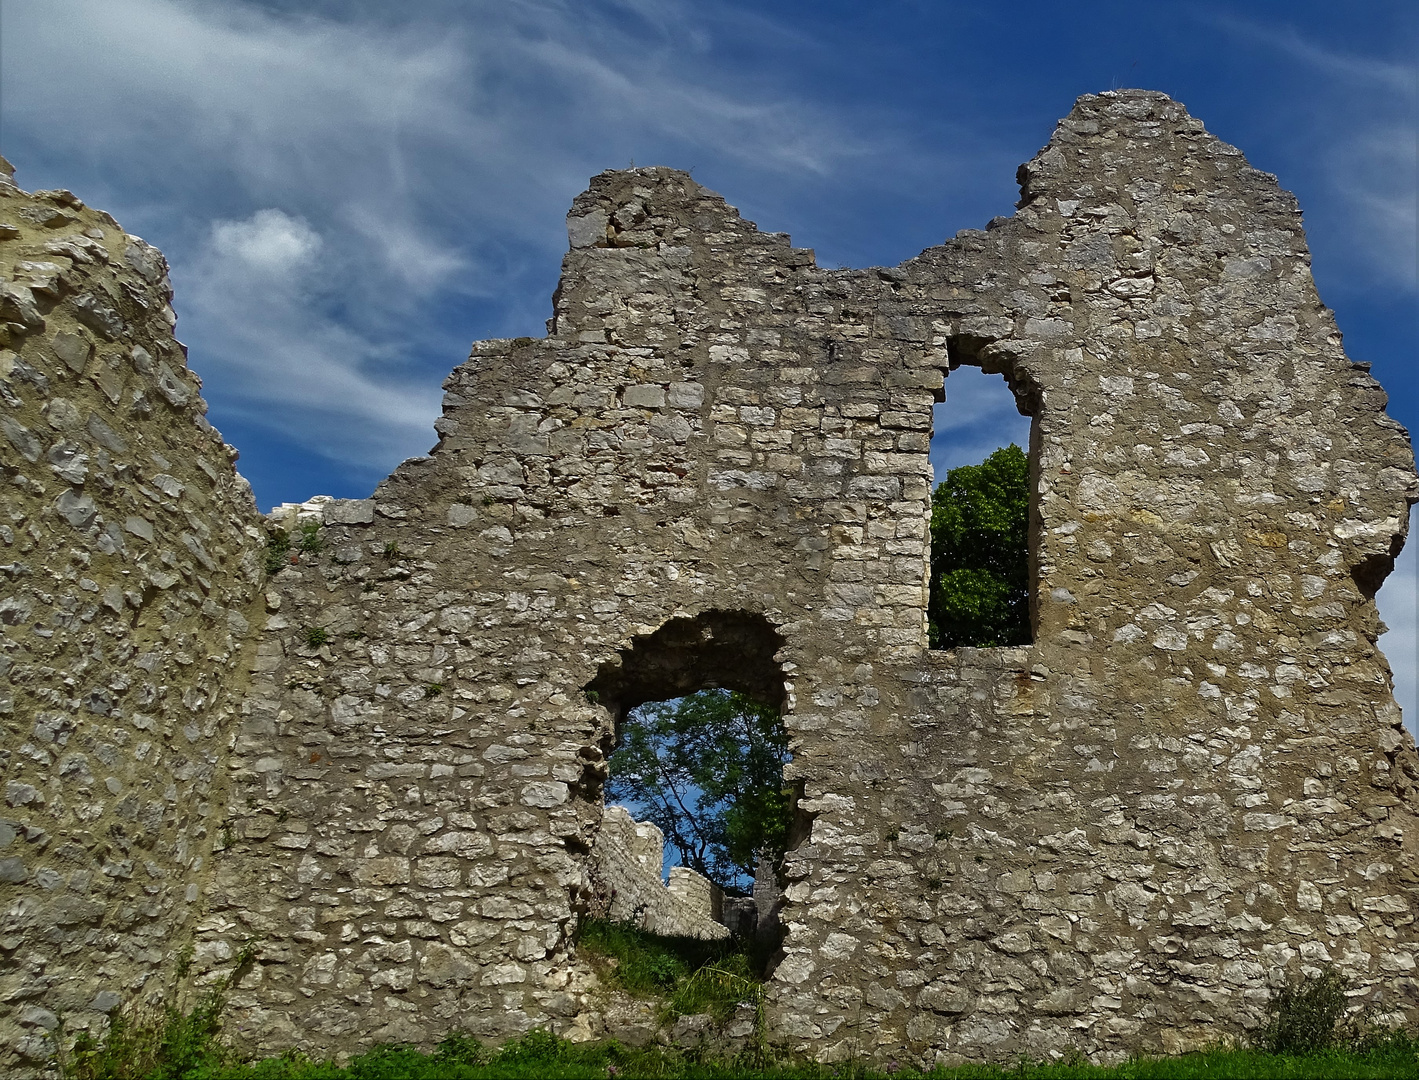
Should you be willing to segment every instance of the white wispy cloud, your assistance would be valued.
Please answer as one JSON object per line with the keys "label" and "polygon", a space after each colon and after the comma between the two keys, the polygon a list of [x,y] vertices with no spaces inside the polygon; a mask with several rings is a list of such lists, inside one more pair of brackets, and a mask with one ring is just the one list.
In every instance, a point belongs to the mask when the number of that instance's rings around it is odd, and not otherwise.
{"label": "white wispy cloud", "polygon": [[291,432],[295,441],[327,453],[332,450],[359,465],[378,466],[406,447],[430,443],[429,419],[438,405],[437,387],[418,380],[400,379],[390,368],[390,347],[351,330],[333,317],[317,315],[325,287],[324,240],[308,223],[276,208],[262,208],[246,219],[215,221],[207,242],[188,265],[186,306],[196,323],[217,341],[223,362],[221,375],[234,412],[256,421],[275,399],[286,422],[300,425]]}
{"label": "white wispy cloud", "polygon": [[[881,146],[828,112],[779,89],[742,90],[695,61],[711,34],[690,5],[482,0],[446,10],[437,5],[399,13],[353,5],[338,18],[288,13],[238,0],[7,0],[4,12],[3,103],[6,126],[71,141],[64,153],[87,162],[97,190],[79,192],[164,248],[173,266],[181,333],[219,400],[215,411],[265,424],[327,456],[385,468],[430,446],[440,379],[465,353],[434,312],[474,302],[516,313],[544,310],[565,239],[561,215],[590,174],[638,156],[693,158],[695,149],[763,172],[827,174]],[[536,280],[535,300],[512,294]]]}
{"label": "white wispy cloud", "polygon": [[1419,63],[1398,63],[1379,56],[1356,54],[1329,47],[1306,37],[1288,22],[1270,23],[1229,13],[1213,12],[1200,16],[1229,36],[1291,60],[1302,69],[1333,85],[1326,107],[1308,116],[1308,129],[1296,137],[1312,142],[1320,159],[1320,177],[1334,203],[1334,219],[1346,229],[1347,242],[1341,255],[1350,262],[1350,272],[1364,279],[1411,292],[1419,288],[1419,114]]}
{"label": "white wispy cloud", "polygon": [[346,207],[341,219],[372,246],[382,259],[384,270],[417,294],[425,295],[445,283],[462,279],[465,289],[473,285],[472,275],[475,270],[467,254],[444,245],[412,222],[391,220],[369,205],[355,204]]}
{"label": "white wispy cloud", "polygon": [[1419,252],[1415,252],[1419,237],[1419,138],[1413,123],[1371,123],[1327,150],[1326,174],[1348,210],[1354,233],[1356,251],[1376,276],[1411,290],[1419,289]]}
{"label": "white wispy cloud", "polygon": [[321,245],[321,239],[305,221],[292,217],[278,209],[266,208],[255,212],[250,219],[242,221],[219,221],[213,224],[211,246],[217,268],[232,274],[251,278],[251,284],[267,289],[286,286],[294,276],[309,268]]}

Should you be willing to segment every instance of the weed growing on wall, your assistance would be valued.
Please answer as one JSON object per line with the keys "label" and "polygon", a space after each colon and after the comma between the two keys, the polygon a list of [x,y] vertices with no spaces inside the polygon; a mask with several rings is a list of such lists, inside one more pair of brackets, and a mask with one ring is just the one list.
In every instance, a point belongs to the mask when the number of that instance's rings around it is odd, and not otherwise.
{"label": "weed growing on wall", "polygon": [[289,563],[289,553],[291,545],[291,536],[283,529],[274,529],[268,532],[267,543],[264,558],[264,567],[266,574],[270,576],[280,572]]}
{"label": "weed growing on wall", "polygon": [[1256,1033],[1253,1042],[1257,1049],[1274,1054],[1311,1054],[1328,1051],[1369,1052],[1409,1040],[1404,1034],[1384,1029],[1373,1022],[1371,1009],[1367,1007],[1348,1015],[1350,982],[1334,970],[1327,968],[1314,975],[1308,975],[1274,992],[1269,1003],[1267,1023]]}
{"label": "weed growing on wall", "polygon": [[[227,991],[249,968],[255,959],[256,941],[247,942],[241,950],[231,972],[207,989],[186,1012],[173,1004],[156,1009],[131,1004],[114,1013],[107,1034],[101,1041],[82,1031],[69,1046],[62,1028],[56,1033],[55,1062],[65,1080],[130,1080],[230,1075],[226,1070],[237,1067],[237,1055],[219,1039]],[[179,955],[179,973],[185,973],[190,966],[190,949],[184,949]]]}
{"label": "weed growing on wall", "polygon": [[299,529],[300,535],[296,545],[300,552],[310,554],[317,554],[324,550],[326,545],[325,540],[321,533],[321,522],[310,521],[302,524]]}
{"label": "weed growing on wall", "polygon": [[307,522],[300,525],[297,535],[293,542],[292,534],[281,528],[269,529],[267,536],[267,543],[264,558],[264,567],[267,577],[278,573],[302,554],[315,555],[323,551],[327,544],[321,532],[321,522]]}

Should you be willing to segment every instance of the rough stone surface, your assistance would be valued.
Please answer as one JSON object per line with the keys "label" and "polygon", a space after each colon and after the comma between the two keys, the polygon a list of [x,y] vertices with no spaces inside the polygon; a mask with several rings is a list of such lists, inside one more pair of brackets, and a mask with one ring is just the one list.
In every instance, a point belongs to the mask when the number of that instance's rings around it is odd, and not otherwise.
{"label": "rough stone surface", "polygon": [[590,874],[595,895],[592,911],[602,918],[635,924],[655,934],[715,940],[729,938],[729,931],[718,918],[723,901],[722,893],[707,878],[685,867],[672,867],[668,884],[661,879],[664,843],[662,830],[650,822],[636,822],[626,808],[612,805],[605,808],[591,861]]}
{"label": "rough stone surface", "polygon": [[[247,938],[262,939],[259,961],[234,994],[233,1030],[249,1049],[329,1051],[383,1039],[430,1043],[452,1029],[497,1038],[540,1024],[581,1037],[607,1028],[594,978],[574,949],[575,922],[597,897],[591,872],[615,722],[637,704],[718,685],[782,705],[800,810],[780,916],[788,934],[768,992],[769,1037],[827,1061],[861,1055],[940,1061],[1183,1050],[1256,1023],[1271,987],[1331,963],[1383,1012],[1414,1019],[1417,758],[1393,700],[1373,596],[1400,547],[1419,488],[1408,438],[1316,295],[1296,201],[1162,94],[1125,90],[1081,99],[1042,152],[1022,168],[1019,210],[891,269],[824,270],[781,235],[762,233],[685,174],[659,168],[602,173],[572,207],[567,255],[547,339],[481,342],[449,379],[436,450],[402,464],[365,505],[310,502],[281,521],[319,512],[326,545],[267,580],[246,672],[228,672],[202,647],[156,667],[171,681],[212,673],[202,743],[216,734],[218,686],[242,689],[241,718],[208,763],[227,785],[217,810],[179,786],[182,813],[227,820],[207,873],[195,970],[219,971]],[[6,375],[5,471],[46,485],[10,529],[45,587],[1,599],[7,658],[35,665],[34,611],[84,612],[128,566],[91,575],[63,560],[126,513],[129,551],[162,549],[185,527],[230,579],[174,543],[170,564],[146,563],[156,596],[184,595],[186,573],[210,581],[226,611],[248,595],[242,519],[179,454],[157,471],[133,452],[152,503],[205,497],[211,537],[64,478],[99,460],[79,437],[207,438],[182,417],[198,400],[164,338],[141,339],[156,394],[141,425],[104,407],[103,359],[146,323],[126,287],[102,296],[85,264],[71,321],[40,287],[48,270],[8,273],[0,310],[27,370],[41,371],[30,345],[61,329],[93,344],[98,429],[50,363],[43,387]],[[928,652],[925,631],[930,417],[946,371],[964,362],[1002,373],[1031,417],[1033,645],[1015,649]],[[79,859],[112,842],[80,817],[82,775],[38,736],[40,712],[80,716],[76,650],[60,706],[26,696],[6,718],[7,800]],[[100,963],[35,940],[6,1035],[17,1048],[68,978],[107,990]],[[176,908],[135,908],[106,940],[126,956],[148,934],[151,973],[190,926]],[[81,233],[88,219],[58,198],[10,196],[25,237]],[[105,647],[89,669],[142,694],[137,656]],[[28,878],[2,885],[18,918],[46,895]],[[28,238],[1,247],[6,260],[53,261],[56,254]],[[117,726],[110,713],[82,715],[81,733]],[[71,883],[54,902],[85,903]]]}
{"label": "rough stone surface", "polygon": [[[204,420],[197,383],[175,338],[166,263],[155,250],[65,192],[24,193],[0,170],[0,641],[0,1042],[0,1073],[22,1076],[40,1066],[53,1049],[45,1037],[62,1015],[67,1032],[102,1031],[118,1001],[153,1005],[170,997],[181,950],[190,941],[225,809],[225,756],[245,680],[241,652],[250,638],[264,537],[248,485],[232,470],[235,453]],[[128,265],[136,257],[149,271],[139,275]]]}

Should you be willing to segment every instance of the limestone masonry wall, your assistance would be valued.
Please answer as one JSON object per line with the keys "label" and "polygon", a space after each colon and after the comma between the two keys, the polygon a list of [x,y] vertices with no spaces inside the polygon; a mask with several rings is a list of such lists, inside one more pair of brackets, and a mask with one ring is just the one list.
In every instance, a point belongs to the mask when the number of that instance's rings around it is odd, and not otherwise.
{"label": "limestone masonry wall", "polygon": [[11,1076],[49,1057],[60,1016],[69,1032],[102,1027],[117,1004],[168,1000],[184,950],[192,947],[194,921],[223,815],[227,738],[245,687],[241,651],[251,636],[264,536],[248,485],[232,470],[236,454],[205,420],[198,382],[175,339],[166,264],[157,251],[64,191],[23,193],[0,158],[0,638],[0,754],[4,798],[0,818],[0,1070]]}
{"label": "limestone masonry wall", "polygon": [[[769,1037],[825,1060],[888,1054],[923,1061],[1183,1050],[1257,1023],[1271,988],[1330,963],[1387,1016],[1415,1018],[1416,754],[1392,697],[1373,596],[1403,542],[1418,487],[1409,440],[1317,297],[1295,200],[1160,93],[1121,91],[1083,98],[1021,173],[1019,209],[894,268],[825,271],[781,234],[763,233],[686,174],[659,167],[602,173],[572,205],[568,252],[546,339],[480,342],[447,380],[437,448],[400,466],[368,500],[311,502],[326,548],[304,553],[265,582],[260,613],[242,614],[255,579],[248,514],[225,455],[199,475],[204,434],[169,337],[142,338],[153,372],[133,371],[125,329],[96,341],[91,380],[43,358],[70,310],[94,338],[100,308],[146,327],[130,291],[61,305],[9,291],[22,346],[7,375],[5,476],[26,475],[13,532],[35,570],[2,610],[15,704],[6,719],[7,778],[53,850],[91,860],[130,786],[173,782],[154,833],[152,896],[111,930],[94,908],[40,922],[43,905],[136,884],[77,864],[62,887],[22,838],[8,917],[27,934],[7,1001],[10,1047],[32,1056],[56,995],[151,985],[189,925],[185,895],[202,905],[194,970],[211,979],[253,938],[258,961],[232,992],[231,1031],[249,1049],[335,1051],[376,1040],[434,1041],[453,1029],[495,1038],[540,1025],[581,1038],[616,1031],[592,971],[575,953],[576,920],[597,903],[593,863],[614,726],[635,705],[717,685],[782,706],[800,817],[780,916],[788,934],[769,987]],[[1018,649],[927,651],[925,625],[932,408],[949,370],[965,362],[1003,374],[1031,417],[1033,645]],[[67,479],[74,455],[50,447],[84,428],[47,422],[60,398],[109,417],[104,372],[152,381],[152,416],[103,419],[130,449],[124,484]],[[124,574],[151,581],[97,659],[84,654],[82,619]],[[131,490],[154,532],[116,555],[101,547]],[[151,472],[158,439],[194,447]],[[30,223],[0,250],[36,257]],[[163,603],[171,610],[126,653],[123,645]],[[62,198],[10,196],[10,206],[61,209]],[[45,361],[48,386],[16,379]],[[249,623],[258,642],[241,655],[237,631]],[[100,960],[84,934],[126,957]],[[90,686],[111,695],[86,712]]]}

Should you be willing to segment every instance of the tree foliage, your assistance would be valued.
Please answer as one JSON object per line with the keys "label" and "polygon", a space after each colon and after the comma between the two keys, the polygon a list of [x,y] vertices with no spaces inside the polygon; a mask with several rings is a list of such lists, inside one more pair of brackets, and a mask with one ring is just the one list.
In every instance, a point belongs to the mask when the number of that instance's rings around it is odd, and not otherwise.
{"label": "tree foliage", "polygon": [[1012,646],[1030,643],[1028,594],[1028,463],[1025,453],[1013,443],[992,453],[982,464],[952,468],[933,494],[931,520],[931,570],[928,615],[931,647],[935,648]]}
{"label": "tree foliage", "polygon": [[680,854],[682,864],[701,873],[730,893],[743,892],[752,878],[758,852],[765,849],[776,862],[786,849],[793,799],[784,789],[782,770],[789,757],[788,738],[778,711],[736,693],[712,688],[668,702],[646,704],[630,712],[623,723],[610,762],[609,797],[633,804],[638,816],[655,823]]}

